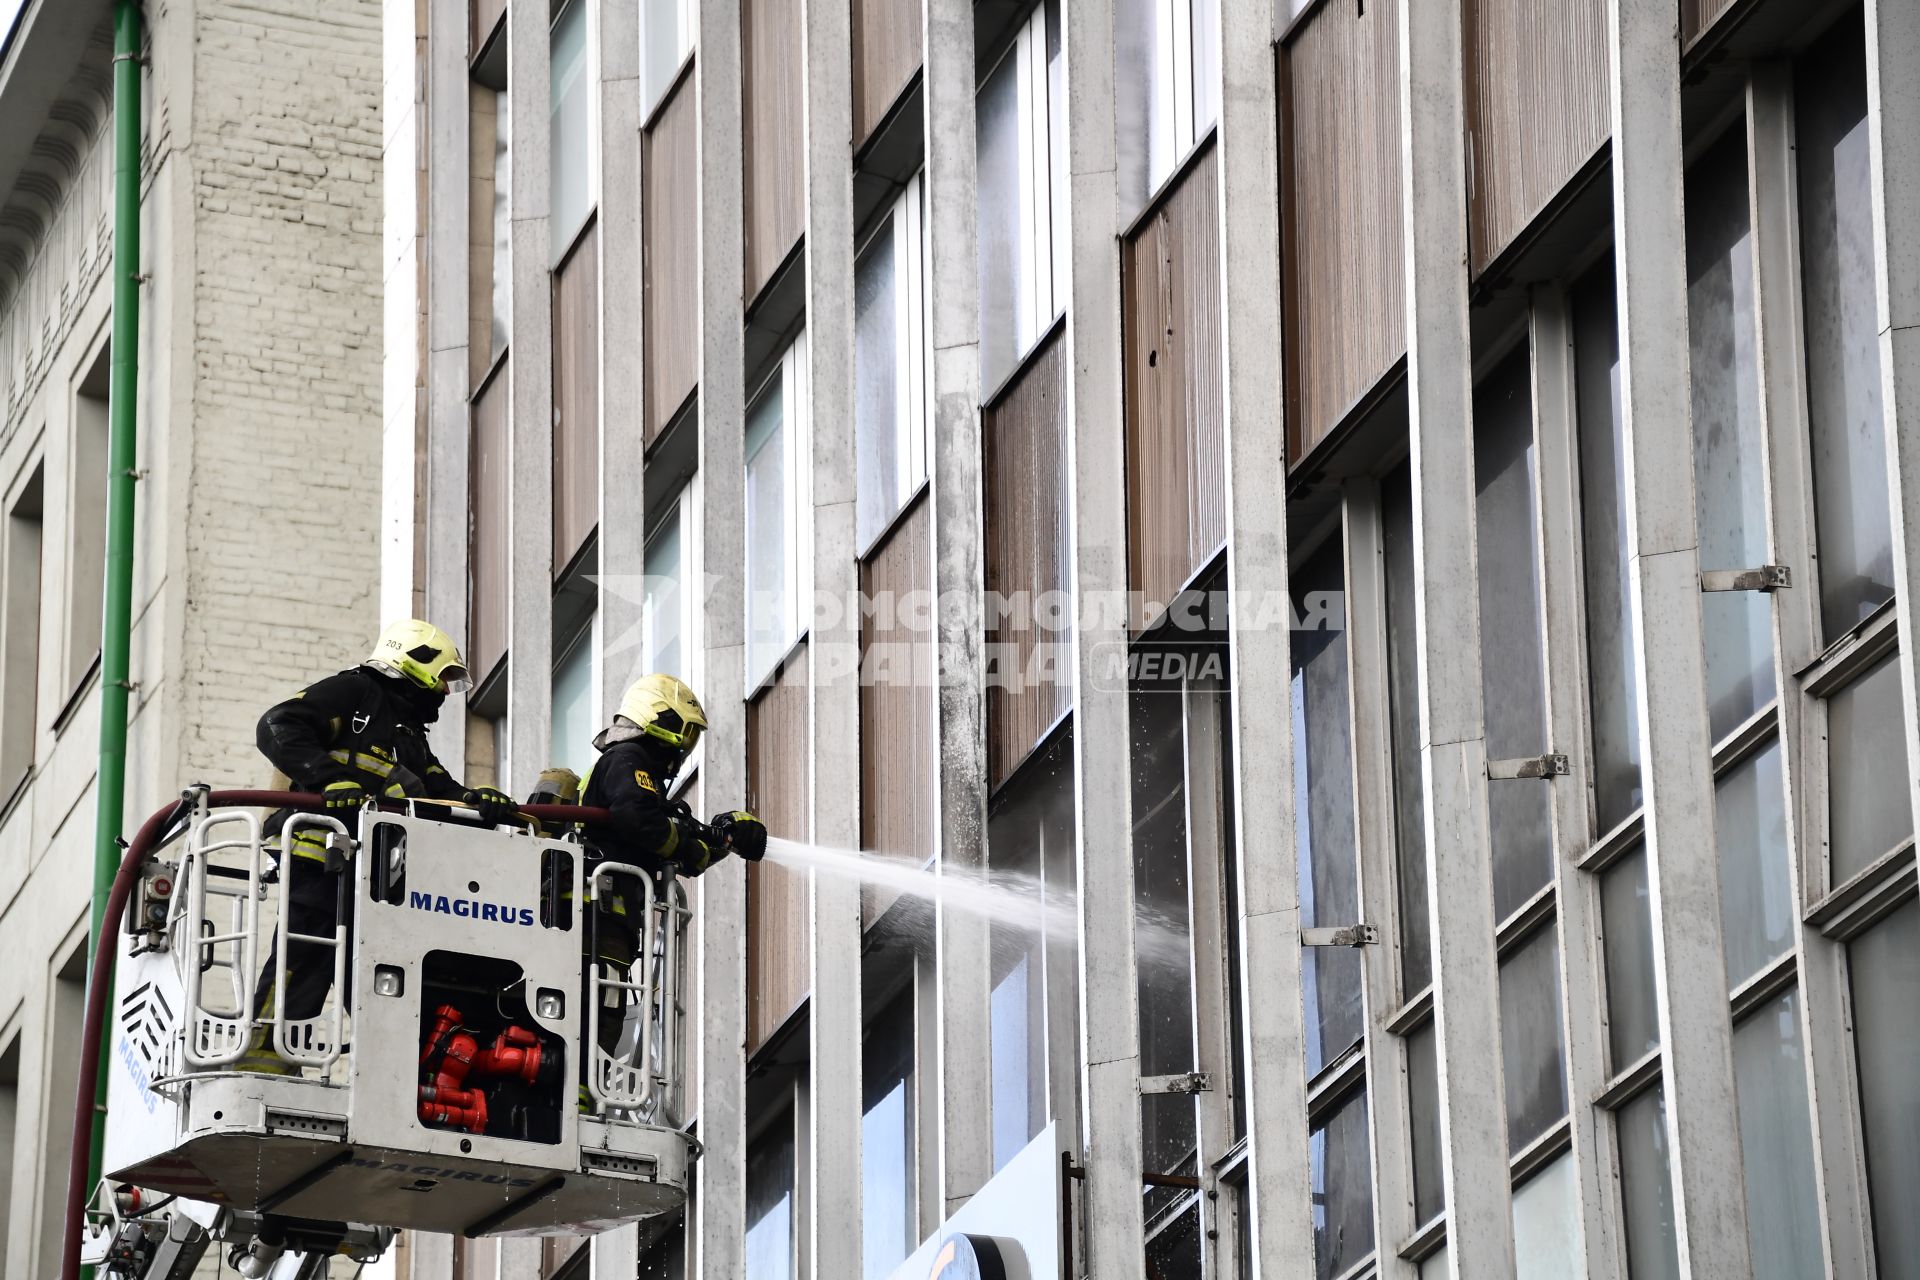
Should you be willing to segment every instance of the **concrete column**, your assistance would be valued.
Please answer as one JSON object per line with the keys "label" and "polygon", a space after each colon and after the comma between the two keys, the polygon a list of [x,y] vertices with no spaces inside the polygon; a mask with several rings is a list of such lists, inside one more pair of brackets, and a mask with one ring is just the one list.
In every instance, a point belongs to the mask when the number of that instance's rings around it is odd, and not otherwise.
{"label": "concrete column", "polygon": [[1633,639],[1642,685],[1638,714],[1670,1168],[1681,1271],[1701,1279],[1750,1275],[1738,1117],[1732,1075],[1730,1018],[1721,930],[1710,724],[1706,703],[1693,461],[1685,258],[1684,169],[1675,11],[1662,0],[1611,0],[1608,9],[1613,155],[1612,178]]}
{"label": "concrete column", "polygon": [[[925,183],[929,238],[927,283],[932,355],[930,376],[934,418],[930,468],[935,550],[936,642],[941,683],[937,711],[939,768],[938,867],[940,875],[984,874],[986,777],[983,625],[973,607],[984,591],[976,219],[975,36],[972,0],[924,0],[924,71],[926,138]],[[940,908],[935,922],[940,1051],[933,1075],[941,1106],[939,1194],[949,1212],[965,1202],[992,1174],[988,929],[979,917]]]}
{"label": "concrete column", "polygon": [[1534,290],[1531,312],[1536,491],[1539,495],[1541,597],[1543,605],[1550,749],[1568,754],[1573,775],[1551,781],[1557,908],[1563,996],[1561,1026],[1565,1053],[1581,1254],[1587,1280],[1614,1280],[1620,1273],[1615,1224],[1621,1221],[1618,1163],[1597,1108],[1584,1104],[1607,1084],[1605,979],[1597,882],[1575,866],[1591,841],[1589,691],[1583,667],[1585,600],[1580,551],[1578,448],[1571,318],[1567,296],[1556,286]]}
{"label": "concrete column", "polygon": [[1096,0],[1064,5],[1071,287],[1068,325],[1067,464],[1073,588],[1080,609],[1072,639],[1079,945],[1082,1137],[1085,1144],[1084,1219],[1087,1275],[1136,1274],[1143,1258],[1138,999],[1135,952],[1128,685],[1112,659],[1126,652],[1127,527],[1112,5]]}
{"label": "concrete column", "polygon": [[1920,643],[1916,608],[1920,606],[1920,229],[1912,215],[1920,205],[1920,86],[1914,83],[1913,69],[1920,64],[1920,8],[1904,0],[1869,0],[1866,6],[1869,136],[1872,161],[1876,291],[1891,498],[1893,555],[1899,631],[1905,639],[1897,654],[1903,692],[1909,791],[1914,813],[1920,813]]}
{"label": "concrete column", "polygon": [[543,1243],[539,1238],[507,1237],[499,1241],[499,1280],[542,1280]]}
{"label": "concrete column", "polygon": [[407,1267],[402,1280],[454,1280],[454,1238],[449,1235],[409,1232],[406,1236]]}
{"label": "concrete column", "polygon": [[1387,597],[1379,481],[1365,476],[1345,483],[1342,506],[1355,792],[1360,920],[1379,930],[1380,943],[1362,948],[1366,1033],[1366,1105],[1372,1150],[1375,1241],[1379,1280],[1417,1280],[1418,1267],[1400,1258],[1391,1246],[1409,1237],[1421,1225],[1414,1211],[1406,1040],[1387,1029],[1401,1005],[1401,957],[1392,760],[1392,729],[1387,656]]}
{"label": "concrete column", "polygon": [[416,581],[416,540],[423,532],[427,514],[416,499],[420,471],[429,465],[419,446],[425,418],[422,391],[428,379],[420,340],[427,302],[423,281],[423,257],[428,251],[429,218],[421,179],[431,161],[428,60],[434,47],[428,43],[432,21],[426,6],[407,5],[383,9],[382,181],[384,187],[382,274],[386,332],[396,339],[383,344],[382,459],[379,614],[382,620],[412,615],[424,583]]}
{"label": "concrete column", "polygon": [[[600,705],[602,723],[609,723],[641,656],[645,516],[643,502],[641,394],[641,226],[638,10],[622,0],[594,0],[592,46],[597,68],[598,238],[599,268],[599,516]],[[590,1247],[592,1280],[632,1280],[638,1266],[639,1226],[629,1225],[595,1236]]]}
{"label": "concrete column", "polygon": [[595,0],[593,46],[597,66],[599,315],[599,603],[601,634],[601,714],[609,722],[627,685],[640,671],[646,518],[643,501],[641,226],[639,62],[638,9],[622,0]]}
{"label": "concrete column", "polygon": [[509,352],[510,523],[508,627],[508,736],[511,773],[500,776],[500,787],[517,796],[529,790],[549,756],[552,664],[553,452],[550,208],[550,13],[541,0],[513,0],[508,9],[508,86],[512,135],[509,167],[511,288]]}
{"label": "concrete column", "polygon": [[1219,139],[1221,306],[1230,608],[1231,723],[1244,1039],[1239,1073],[1247,1110],[1249,1171],[1242,1212],[1251,1216],[1252,1275],[1274,1277],[1311,1274],[1313,1256],[1294,805],[1292,716],[1276,712],[1291,705],[1290,633],[1285,625],[1256,625],[1268,600],[1285,599],[1289,590],[1281,368],[1281,284],[1274,0],[1231,0],[1220,5],[1221,76]]}
{"label": "concrete column", "polygon": [[[1805,388],[1791,62],[1774,58],[1751,66],[1747,102],[1753,207],[1750,243],[1756,284],[1761,418],[1765,422],[1771,562],[1787,565],[1797,589],[1774,593],[1772,610],[1776,669],[1791,672],[1804,668],[1822,648],[1814,568],[1816,561],[1812,458]],[[1828,1275],[1869,1275],[1872,1246],[1859,1107],[1852,1056],[1846,947],[1804,922],[1796,931],[1801,1031],[1814,1144],[1822,1243]],[[1783,769],[1793,902],[1808,902],[1825,890],[1815,834],[1825,826],[1824,728],[1814,729],[1818,700],[1791,690],[1779,702]]]}
{"label": "concrete column", "polygon": [[[743,242],[741,30],[738,0],[707,0],[699,8],[695,91],[697,95],[701,378],[698,405],[698,460],[704,508],[699,524],[706,596],[700,613],[705,651],[704,695],[710,726],[702,752],[702,797],[712,810],[746,795],[745,622],[744,340],[741,258]],[[700,1024],[694,1100],[703,1147],[692,1214],[690,1277],[725,1280],[744,1275],[745,1196],[746,864],[730,858],[698,879]]]}
{"label": "concrete column", "polygon": [[1416,615],[1421,731],[1443,1174],[1449,1220],[1449,1269],[1454,1280],[1505,1280],[1515,1273],[1500,1037],[1479,619],[1471,360],[1468,303],[1461,0],[1398,0],[1401,54],[1401,158],[1403,163],[1409,401],[1416,575]]}
{"label": "concrete column", "polygon": [[[417,517],[426,520],[425,616],[470,646],[468,634],[469,388],[469,137],[470,103],[468,8],[466,0],[427,0],[426,131],[429,170],[436,180],[425,183],[427,348],[426,389],[427,441],[425,505]],[[466,714],[444,714],[431,729],[431,745],[456,776],[464,777]],[[388,21],[403,7],[389,6]]]}
{"label": "concrete column", "polygon": [[[846,0],[804,0],[804,68],[807,322],[812,463],[813,581],[817,600],[845,604],[858,590],[855,499],[851,30]],[[861,895],[857,880],[810,872],[810,966],[807,1185],[811,1203],[800,1243],[810,1277],[861,1276],[861,1134],[862,1104]],[[809,645],[811,839],[824,848],[857,849],[860,839],[860,764],[859,611],[815,607]]]}

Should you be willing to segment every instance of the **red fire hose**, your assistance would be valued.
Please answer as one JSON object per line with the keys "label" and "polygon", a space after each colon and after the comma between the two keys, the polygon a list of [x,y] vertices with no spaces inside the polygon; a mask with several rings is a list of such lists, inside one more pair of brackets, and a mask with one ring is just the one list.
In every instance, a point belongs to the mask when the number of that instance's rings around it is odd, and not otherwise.
{"label": "red fire hose", "polygon": [[[88,1190],[86,1186],[99,1059],[108,996],[117,955],[122,917],[143,863],[183,807],[179,802],[159,809],[143,823],[128,846],[110,890],[89,981],[76,1090],[60,1280],[79,1280],[81,1236]],[[205,799],[208,807],[297,808],[317,809],[323,804],[320,795],[257,790],[210,791]],[[564,805],[525,805],[519,812],[530,818],[561,823],[595,823],[609,821],[612,815],[603,809]]]}

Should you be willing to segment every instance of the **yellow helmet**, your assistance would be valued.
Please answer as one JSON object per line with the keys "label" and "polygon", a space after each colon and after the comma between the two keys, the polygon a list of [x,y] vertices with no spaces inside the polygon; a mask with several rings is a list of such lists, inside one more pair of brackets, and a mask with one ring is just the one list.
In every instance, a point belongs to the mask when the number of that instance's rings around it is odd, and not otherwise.
{"label": "yellow helmet", "polygon": [[691,751],[699,736],[708,726],[704,711],[692,689],[678,678],[663,674],[649,674],[635,681],[623,698],[617,713],[651,736],[683,752]]}
{"label": "yellow helmet", "polygon": [[447,633],[425,621],[412,619],[387,625],[365,663],[390,676],[406,679],[422,688],[444,693],[461,692],[471,687],[470,673],[456,645]]}

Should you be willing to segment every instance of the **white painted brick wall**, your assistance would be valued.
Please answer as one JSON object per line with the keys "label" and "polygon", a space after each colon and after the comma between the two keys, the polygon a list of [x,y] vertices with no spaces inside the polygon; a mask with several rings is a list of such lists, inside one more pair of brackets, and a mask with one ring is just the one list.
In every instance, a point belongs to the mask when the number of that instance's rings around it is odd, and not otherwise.
{"label": "white painted brick wall", "polygon": [[365,654],[378,628],[382,319],[381,242],[382,28],[380,0],[201,0],[196,7],[193,127],[188,159],[195,213],[193,418],[181,440],[194,468],[186,536],[187,592],[182,674],[186,702],[181,776],[235,784],[260,782],[268,768],[253,746],[252,726],[260,711],[313,677],[350,665]]}

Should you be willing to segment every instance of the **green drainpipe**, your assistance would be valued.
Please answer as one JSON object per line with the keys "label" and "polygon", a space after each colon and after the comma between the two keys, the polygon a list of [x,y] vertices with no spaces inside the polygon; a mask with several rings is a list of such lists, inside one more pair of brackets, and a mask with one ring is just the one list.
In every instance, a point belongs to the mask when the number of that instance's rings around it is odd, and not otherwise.
{"label": "green drainpipe", "polygon": [[[126,765],[134,533],[141,180],[141,65],[142,21],[139,0],[115,0],[113,81],[114,195],[110,396],[109,491],[102,647],[96,839],[88,956],[97,954],[107,896],[120,863]],[[87,1189],[91,1192],[101,1175],[109,1051],[101,1054]]]}

